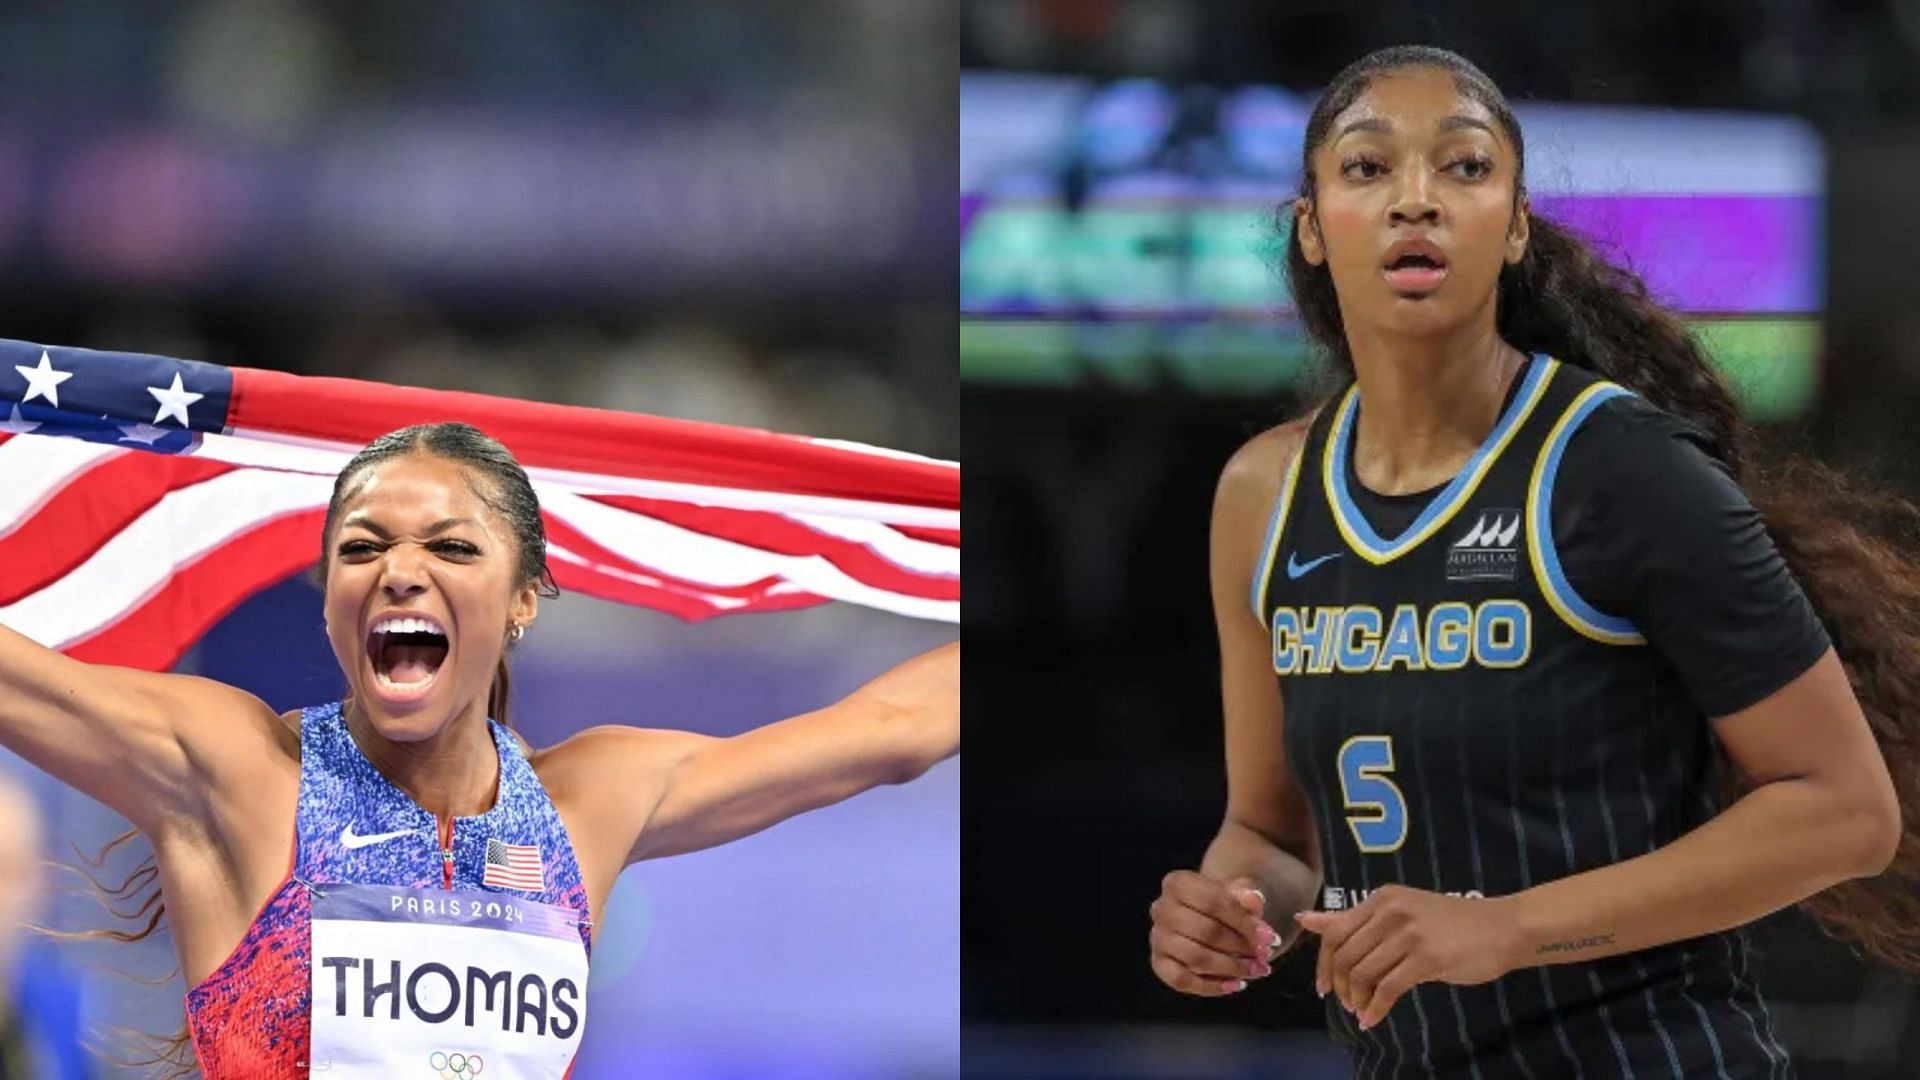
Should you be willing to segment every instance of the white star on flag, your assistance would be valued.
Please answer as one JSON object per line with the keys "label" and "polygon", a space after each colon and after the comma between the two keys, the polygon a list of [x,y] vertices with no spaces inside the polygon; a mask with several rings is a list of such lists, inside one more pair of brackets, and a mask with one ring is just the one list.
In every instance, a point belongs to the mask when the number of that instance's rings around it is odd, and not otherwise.
{"label": "white star on flag", "polygon": [[48,353],[43,350],[39,366],[32,368],[21,365],[13,365],[17,371],[28,380],[28,388],[21,400],[23,404],[31,401],[36,397],[44,397],[53,407],[58,408],[57,389],[59,384],[72,377],[73,372],[59,372],[52,367]]}
{"label": "white star on flag", "polygon": [[15,403],[12,407],[10,420],[0,422],[0,430],[13,434],[23,434],[31,432],[42,425],[38,422],[26,421],[22,418],[19,405]]}
{"label": "white star on flag", "polygon": [[147,391],[161,404],[152,423],[158,424],[170,415],[175,416],[183,428],[190,426],[186,407],[204,398],[204,394],[184,391],[181,375],[176,371],[170,388],[146,387]]}
{"label": "white star on flag", "polygon": [[124,433],[120,441],[131,441],[150,446],[168,434],[169,430],[142,423],[133,425],[116,425]]}

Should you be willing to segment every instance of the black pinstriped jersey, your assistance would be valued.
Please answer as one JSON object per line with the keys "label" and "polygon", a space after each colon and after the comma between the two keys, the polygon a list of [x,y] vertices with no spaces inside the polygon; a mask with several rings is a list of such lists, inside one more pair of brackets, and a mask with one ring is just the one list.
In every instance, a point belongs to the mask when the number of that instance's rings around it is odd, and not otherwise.
{"label": "black pinstriped jersey", "polygon": [[[1803,671],[1826,649],[1826,638],[1731,479],[1719,474],[1715,496],[1746,516],[1710,507],[1682,517],[1752,526],[1742,544],[1760,549],[1764,575],[1745,585],[1702,569],[1704,583],[1755,594],[1716,601],[1719,610],[1791,600],[1792,633],[1763,635],[1773,649],[1766,658],[1713,656],[1713,636],[1689,639],[1660,599],[1636,605],[1632,587],[1569,577],[1560,541],[1585,536],[1567,563],[1592,569],[1594,493],[1556,484],[1573,435],[1610,399],[1652,409],[1581,368],[1536,355],[1517,378],[1498,423],[1466,467],[1393,536],[1382,536],[1357,500],[1350,458],[1360,401],[1354,388],[1313,423],[1276,505],[1254,587],[1254,608],[1268,628],[1286,713],[1286,746],[1296,778],[1315,810],[1324,868],[1323,909],[1350,907],[1387,882],[1468,897],[1498,896],[1648,852],[1691,830],[1718,811],[1710,726],[1702,720],[1751,703]],[[1363,1077],[1791,1077],[1792,1070],[1751,974],[1743,936],[1733,931],[1585,963],[1523,968],[1484,986],[1421,985],[1400,1000],[1383,1023],[1363,1033],[1330,995],[1329,1023]],[[1592,603],[1594,594],[1621,601],[1648,625]],[[1684,538],[1713,534],[1683,520],[1671,532]],[[1646,554],[1648,573],[1676,556],[1664,549]],[[1647,431],[1614,423],[1619,438],[1648,440]]]}

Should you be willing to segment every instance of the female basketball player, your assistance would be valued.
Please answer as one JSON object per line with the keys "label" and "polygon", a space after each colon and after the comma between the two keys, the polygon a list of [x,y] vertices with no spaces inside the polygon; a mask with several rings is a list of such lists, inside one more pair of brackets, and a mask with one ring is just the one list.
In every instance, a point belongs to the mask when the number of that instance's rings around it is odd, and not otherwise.
{"label": "female basketball player", "polygon": [[154,845],[160,886],[188,990],[188,1025],[207,1077],[396,1076],[430,1061],[479,1058],[490,1075],[560,1077],[581,1036],[591,928],[621,870],[632,862],[721,844],[879,784],[906,782],[958,749],[958,645],[947,646],[895,667],[838,704],[729,739],[625,726],[593,727],[552,748],[528,751],[506,727],[507,649],[535,623],[545,575],[545,536],[533,488],[506,448],[472,427],[448,423],[397,430],[366,447],[338,476],[324,527],[321,565],[327,632],[349,687],[344,701],[278,716],[252,695],[211,680],[83,664],[0,628],[0,744],[120,812]]}
{"label": "female basketball player", "polygon": [[[1224,469],[1212,518],[1212,586],[1222,652],[1228,780],[1227,816],[1197,872],[1171,873],[1152,908],[1151,969],[1172,988],[1201,996],[1238,992],[1306,929],[1320,936],[1316,985],[1360,1075],[1605,1076],[1746,1077],[1791,1074],[1736,928],[1795,902],[1881,959],[1920,970],[1920,896],[1914,888],[1920,660],[1912,614],[1920,583],[1904,550],[1862,531],[1889,509],[1811,464],[1763,477],[1747,465],[1748,434],[1696,341],[1637,281],[1528,208],[1521,133],[1499,90],[1466,60],[1436,49],[1399,48],[1370,55],[1339,75],[1310,114],[1302,195],[1290,206],[1289,279],[1305,325],[1349,384],[1311,415],[1253,438]],[[1724,758],[1731,798],[1716,798]]]}

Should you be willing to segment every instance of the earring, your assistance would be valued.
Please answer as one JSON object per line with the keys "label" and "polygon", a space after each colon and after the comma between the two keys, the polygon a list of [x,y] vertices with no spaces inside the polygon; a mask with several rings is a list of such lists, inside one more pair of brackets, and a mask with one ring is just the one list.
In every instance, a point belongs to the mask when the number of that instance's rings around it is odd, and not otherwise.
{"label": "earring", "polygon": [[525,630],[524,626],[515,623],[511,628],[509,636],[511,640],[518,641],[523,637]]}

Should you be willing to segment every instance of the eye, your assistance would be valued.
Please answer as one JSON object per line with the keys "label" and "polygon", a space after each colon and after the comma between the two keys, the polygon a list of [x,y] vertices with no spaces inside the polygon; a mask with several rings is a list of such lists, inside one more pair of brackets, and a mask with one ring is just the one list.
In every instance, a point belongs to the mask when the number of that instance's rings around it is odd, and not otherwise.
{"label": "eye", "polygon": [[466,542],[457,540],[448,540],[439,542],[435,546],[436,550],[448,552],[461,557],[473,557],[480,553],[478,548]]}
{"label": "eye", "polygon": [[[1356,178],[1353,173],[1356,168],[1362,170],[1357,179],[1370,179],[1384,171],[1384,163],[1370,157],[1356,156],[1345,159],[1341,166],[1341,174],[1350,178]],[[1370,167],[1374,172],[1365,172]]]}
{"label": "eye", "polygon": [[1476,155],[1456,160],[1448,164],[1449,169],[1468,165],[1472,170],[1464,174],[1470,179],[1476,179],[1483,178],[1493,172],[1493,163],[1485,157]]}
{"label": "eye", "polygon": [[374,549],[374,545],[370,542],[363,540],[355,540],[341,544],[337,553],[342,556],[349,556],[368,553]]}

